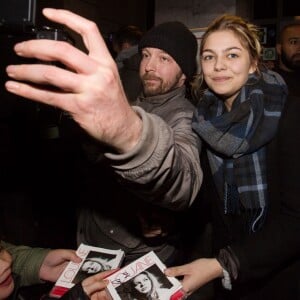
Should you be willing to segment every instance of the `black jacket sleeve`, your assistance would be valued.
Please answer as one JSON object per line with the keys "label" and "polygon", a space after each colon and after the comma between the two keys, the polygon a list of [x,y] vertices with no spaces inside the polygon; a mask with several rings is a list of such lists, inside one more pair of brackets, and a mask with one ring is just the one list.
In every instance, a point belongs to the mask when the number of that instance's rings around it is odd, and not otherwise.
{"label": "black jacket sleeve", "polygon": [[[79,283],[74,286],[59,299],[62,300],[90,300],[90,299],[86,294],[83,289],[81,283]],[[53,300],[58,299],[49,296],[45,296],[40,300]]]}
{"label": "black jacket sleeve", "polygon": [[88,300],[90,299],[86,294],[83,289],[81,283],[78,283],[65,294],[64,294],[62,298],[59,299],[63,300]]}
{"label": "black jacket sleeve", "polygon": [[238,280],[245,281],[251,279],[258,279],[269,275],[273,272],[278,272],[296,263],[300,256],[300,200],[299,202],[300,188],[299,176],[300,168],[300,124],[299,120],[300,112],[300,98],[290,98],[286,105],[279,127],[277,136],[268,149],[268,182],[270,213],[265,225],[261,231],[251,235],[243,241],[230,246],[232,250],[238,259],[239,263]]}

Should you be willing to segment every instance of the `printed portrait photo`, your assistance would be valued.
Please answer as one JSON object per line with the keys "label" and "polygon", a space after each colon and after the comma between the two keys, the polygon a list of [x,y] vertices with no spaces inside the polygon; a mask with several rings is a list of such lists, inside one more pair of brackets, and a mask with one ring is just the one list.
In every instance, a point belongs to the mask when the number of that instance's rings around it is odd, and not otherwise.
{"label": "printed portrait photo", "polygon": [[131,300],[144,300],[152,299],[159,300],[168,299],[170,295],[170,290],[173,286],[172,284],[156,264],[152,266],[141,272],[131,279],[122,284],[118,287],[116,289],[118,293],[122,299]]}
{"label": "printed portrait photo", "polygon": [[94,251],[90,251],[89,253],[84,260],[81,266],[72,283],[76,284],[77,283],[90,276],[103,271],[111,269],[114,261],[115,258],[116,260],[116,255],[98,252]]}

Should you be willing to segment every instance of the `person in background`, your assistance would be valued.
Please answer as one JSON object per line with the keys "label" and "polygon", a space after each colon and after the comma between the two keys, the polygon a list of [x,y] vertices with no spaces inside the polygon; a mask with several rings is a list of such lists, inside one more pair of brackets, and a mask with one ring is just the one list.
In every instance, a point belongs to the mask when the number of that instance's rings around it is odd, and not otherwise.
{"label": "person in background", "polygon": [[15,295],[17,295],[18,286],[25,286],[38,283],[42,283],[44,281],[48,281],[55,282],[58,278],[65,267],[70,260],[77,262],[81,260],[76,254],[74,250],[64,250],[62,249],[54,250],[38,248],[32,248],[25,246],[16,246],[0,240],[0,245],[0,299],[6,299],[15,289]]}
{"label": "person in background", "polygon": [[[281,126],[276,137],[278,125],[287,97],[287,87],[278,73],[260,67],[260,57],[261,47],[258,41],[256,26],[237,16],[224,15],[214,21],[203,35],[200,51],[201,70],[206,88],[197,108],[193,122],[193,127],[203,140],[207,156],[201,161],[204,174],[203,188],[207,190],[206,197],[210,198],[213,230],[213,258],[200,258],[188,264],[167,269],[166,274],[170,276],[183,276],[183,287],[189,295],[205,284],[215,280],[215,299],[296,299],[299,294],[299,261],[300,247],[299,232],[300,226],[299,185],[292,176],[297,176],[299,168],[299,130],[291,130],[298,123]],[[285,114],[282,119],[288,122],[289,115]]]}
{"label": "person in background", "polygon": [[[69,261],[78,262],[81,260],[76,254],[75,250],[58,249],[54,250],[39,248],[33,248],[25,246],[16,246],[1,240],[0,243],[0,300],[8,299],[13,300],[22,299],[18,297],[18,289],[22,286],[28,286],[34,284],[42,283],[46,281],[53,282],[57,280]],[[107,284],[104,278],[113,272],[107,271],[90,277],[79,283],[61,298],[67,300],[82,300],[93,299],[100,294],[106,299],[106,294],[103,292]],[[46,296],[42,299],[52,299]]]}
{"label": "person in background", "polygon": [[286,82],[288,86],[289,91],[289,95],[300,97],[300,41],[300,22],[296,23],[291,23],[284,26],[280,32],[279,41],[276,46],[276,50],[278,55],[278,64],[274,70],[282,76]]}
{"label": "person in background", "polygon": [[[180,199],[167,207],[162,207],[161,197],[159,193],[151,199],[146,195],[142,197],[138,197],[124,185],[120,184],[112,173],[104,156],[100,161],[99,147],[97,144],[96,153],[97,164],[92,160],[90,165],[86,169],[87,188],[82,197],[82,204],[79,211],[77,242],[112,249],[122,249],[125,253],[125,265],[150,251],[154,250],[163,262],[169,264],[179,260],[183,256],[182,233],[182,211],[189,207],[191,202],[185,202]],[[157,116],[165,129],[172,134],[172,138],[169,142],[178,154],[177,159],[177,165],[191,173],[200,172],[200,167],[198,149],[198,140],[191,127],[191,123],[194,107],[186,97],[186,86],[196,70],[196,57],[197,45],[195,36],[180,22],[167,22],[155,26],[144,35],[139,44],[139,51],[142,57],[139,70],[143,89],[142,93],[136,100],[134,104],[136,108],[141,109],[148,114]],[[147,144],[144,150],[146,155],[152,140],[156,145],[156,138],[147,140]],[[181,44],[185,44],[185,48],[181,49]],[[177,173],[180,181],[181,174]],[[168,184],[164,187],[168,189]]]}
{"label": "person in background", "polygon": [[121,80],[127,97],[130,102],[135,101],[137,97],[140,93],[142,89],[141,81],[139,75],[139,66],[141,57],[138,51],[138,44],[143,34],[142,30],[136,26],[132,25],[128,25],[123,27],[122,27],[116,32],[112,34],[111,39],[112,44],[113,48],[117,55],[115,59],[117,64]]}

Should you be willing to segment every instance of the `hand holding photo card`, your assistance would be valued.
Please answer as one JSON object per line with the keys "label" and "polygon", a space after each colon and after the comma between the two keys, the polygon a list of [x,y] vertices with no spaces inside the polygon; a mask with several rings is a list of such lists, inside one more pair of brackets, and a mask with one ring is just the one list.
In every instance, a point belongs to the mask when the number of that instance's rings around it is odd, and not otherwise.
{"label": "hand holding photo card", "polygon": [[173,277],[168,277],[164,274],[165,266],[153,251],[143,256],[109,276],[106,278],[110,281],[107,288],[113,300],[122,300],[131,299],[140,300],[144,299],[167,300],[177,300],[184,299],[185,297],[180,281]]}
{"label": "hand holding photo card", "polygon": [[59,298],[77,283],[81,281],[90,276],[103,271],[112,269],[117,268],[121,265],[124,257],[124,252],[121,250],[113,250],[102,248],[90,246],[83,244],[81,244],[76,251],[77,255],[83,260],[79,263],[69,262],[65,269],[55,284],[50,293],[51,297]]}

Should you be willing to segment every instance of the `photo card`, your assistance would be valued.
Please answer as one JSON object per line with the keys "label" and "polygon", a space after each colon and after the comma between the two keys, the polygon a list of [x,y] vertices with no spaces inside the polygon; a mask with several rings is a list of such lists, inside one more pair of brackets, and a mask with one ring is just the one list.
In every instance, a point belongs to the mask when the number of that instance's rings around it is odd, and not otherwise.
{"label": "photo card", "polygon": [[65,269],[59,278],[50,292],[50,296],[55,298],[59,298],[77,283],[92,275],[96,274],[103,271],[118,268],[121,264],[123,260],[124,256],[124,252],[121,250],[114,250],[97,247],[90,246],[85,244],[80,244],[76,252],[76,254],[83,260],[79,263],[69,262]]}
{"label": "photo card", "polygon": [[107,277],[110,281],[107,287],[111,297],[114,300],[137,299],[149,299],[172,300],[177,300],[184,299],[185,297],[180,281],[174,277],[169,277],[164,274],[165,266],[154,252],[152,251],[143,256]]}

